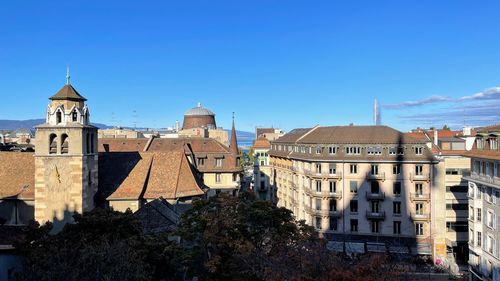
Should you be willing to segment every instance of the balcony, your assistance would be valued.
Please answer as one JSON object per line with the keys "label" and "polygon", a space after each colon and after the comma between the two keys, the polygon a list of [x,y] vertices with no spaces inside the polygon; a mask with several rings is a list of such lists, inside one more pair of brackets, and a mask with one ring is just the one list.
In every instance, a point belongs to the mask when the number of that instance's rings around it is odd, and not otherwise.
{"label": "balcony", "polygon": [[309,169],[304,169],[304,171],[305,175],[311,178],[324,179],[335,179],[340,180],[342,177],[342,172],[340,172],[336,171],[334,174],[330,174],[328,171],[319,173],[317,171],[307,170]]}
{"label": "balcony", "polygon": [[385,172],[374,174],[370,172],[367,172],[366,175],[366,179],[369,180],[378,180],[385,181]]}
{"label": "balcony", "polygon": [[366,199],[369,200],[385,200],[385,193],[380,191],[376,193],[367,191],[366,194]]}
{"label": "balcony", "polygon": [[320,216],[328,216],[332,217],[341,218],[342,216],[342,211],[338,210],[332,211],[334,210],[326,210],[320,209],[320,210],[306,206],[304,208],[306,212],[307,212],[310,214]]}
{"label": "balcony", "polygon": [[411,215],[411,219],[414,221],[429,221],[430,219],[430,214],[418,214],[414,212],[413,212],[409,215]]}
{"label": "balcony", "polygon": [[323,191],[319,192],[315,190],[313,190],[309,188],[305,188],[305,193],[310,196],[314,197],[333,198],[338,199],[342,198],[342,192],[340,191],[333,192],[327,191]]}
{"label": "balcony", "polygon": [[410,196],[411,200],[414,201],[429,201],[430,199],[430,193],[411,193]]}
{"label": "balcony", "polygon": [[370,211],[366,211],[366,215],[367,219],[380,220],[384,220],[385,218],[385,211],[374,212]]}
{"label": "balcony", "polygon": [[428,173],[424,173],[420,174],[410,173],[410,179],[412,182],[419,181],[424,181],[429,182],[430,180],[430,174]]}
{"label": "balcony", "polygon": [[491,175],[485,174],[480,174],[476,172],[472,172],[470,176],[471,179],[480,181],[491,184],[500,185],[500,178]]}

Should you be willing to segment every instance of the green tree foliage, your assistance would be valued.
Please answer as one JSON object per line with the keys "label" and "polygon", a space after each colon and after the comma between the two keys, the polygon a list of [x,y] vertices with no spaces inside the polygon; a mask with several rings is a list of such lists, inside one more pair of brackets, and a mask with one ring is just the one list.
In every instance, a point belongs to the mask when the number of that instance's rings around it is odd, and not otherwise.
{"label": "green tree foliage", "polygon": [[[399,280],[403,270],[385,256],[374,255],[359,257],[354,259],[336,255],[328,250],[323,239],[319,238],[315,230],[302,222],[296,222],[290,210],[276,207],[265,201],[256,200],[254,193],[242,193],[238,198],[222,194],[213,198],[194,202],[193,207],[183,215],[177,232],[168,237],[164,234],[148,235],[143,234],[140,225],[131,212],[121,213],[108,210],[97,209],[83,216],[74,214],[76,224],[66,225],[62,231],[55,235],[50,235],[51,225],[31,226],[25,242],[17,246],[26,257],[25,271],[19,280],[90,280],[152,280],[185,281],[197,277],[201,280],[278,281],[341,280],[345,281],[364,280]],[[182,238],[180,243],[168,241],[173,236]]]}
{"label": "green tree foliage", "polygon": [[442,129],[443,130],[450,131],[450,127],[449,126],[445,124]]}
{"label": "green tree foliage", "polygon": [[20,280],[139,280],[153,280],[165,275],[173,275],[179,266],[177,259],[182,258],[183,251],[174,243],[168,242],[167,237],[142,235],[140,226],[131,212],[123,213],[99,209],[97,209],[83,216],[77,214],[73,215],[77,224],[67,224],[62,231],[55,235],[50,235],[51,224],[47,224],[39,228],[35,226],[31,228],[27,235],[26,243],[18,246],[26,257],[25,272],[20,276]]}

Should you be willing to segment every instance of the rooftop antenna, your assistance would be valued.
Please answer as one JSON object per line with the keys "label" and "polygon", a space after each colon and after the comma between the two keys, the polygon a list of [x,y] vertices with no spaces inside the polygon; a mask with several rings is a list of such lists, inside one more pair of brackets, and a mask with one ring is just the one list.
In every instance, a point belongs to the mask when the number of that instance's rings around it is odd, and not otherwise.
{"label": "rooftop antenna", "polygon": [[136,110],[133,110],[133,118],[134,130],[137,130],[137,121],[138,117],[137,112]]}
{"label": "rooftop antenna", "polygon": [[67,66],[66,81],[66,85],[70,85],[70,68],[68,64]]}

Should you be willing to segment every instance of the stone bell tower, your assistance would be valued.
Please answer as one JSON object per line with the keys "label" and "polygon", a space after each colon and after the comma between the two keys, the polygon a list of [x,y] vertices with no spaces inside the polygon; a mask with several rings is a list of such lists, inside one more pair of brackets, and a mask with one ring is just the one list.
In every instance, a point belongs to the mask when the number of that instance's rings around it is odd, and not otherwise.
{"label": "stone bell tower", "polygon": [[94,206],[94,196],[97,190],[98,182],[97,128],[90,125],[89,111],[84,99],[73,87],[70,82],[69,69],[66,84],[56,94],[49,98],[50,102],[47,108],[45,124],[36,126],[35,175],[35,219],[41,224],[49,221],[54,223],[54,231],[60,230],[64,224],[73,221],[72,216],[74,212],[82,213],[92,210]]}

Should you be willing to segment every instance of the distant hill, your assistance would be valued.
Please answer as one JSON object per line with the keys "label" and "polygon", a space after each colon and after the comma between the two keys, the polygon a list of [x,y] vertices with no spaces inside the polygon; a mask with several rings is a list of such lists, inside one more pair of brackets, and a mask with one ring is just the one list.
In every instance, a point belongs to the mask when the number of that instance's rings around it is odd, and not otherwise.
{"label": "distant hill", "polygon": [[[0,120],[0,130],[13,130],[25,128],[28,129],[32,129],[37,125],[39,125],[45,123],[45,119],[30,119],[28,120]],[[93,123],[91,124],[99,128],[111,128],[111,126],[108,126],[104,124],[97,123]]]}
{"label": "distant hill", "polygon": [[[27,129],[33,129],[37,125],[45,123],[45,119],[31,119],[27,120],[0,120],[0,130],[13,130],[26,128]],[[237,130],[236,132],[238,141],[241,146],[251,145],[251,144],[255,138],[255,134],[252,132],[241,131]],[[96,123],[91,124],[101,129],[111,128],[113,127],[104,124]],[[232,130],[227,130],[229,137]]]}

